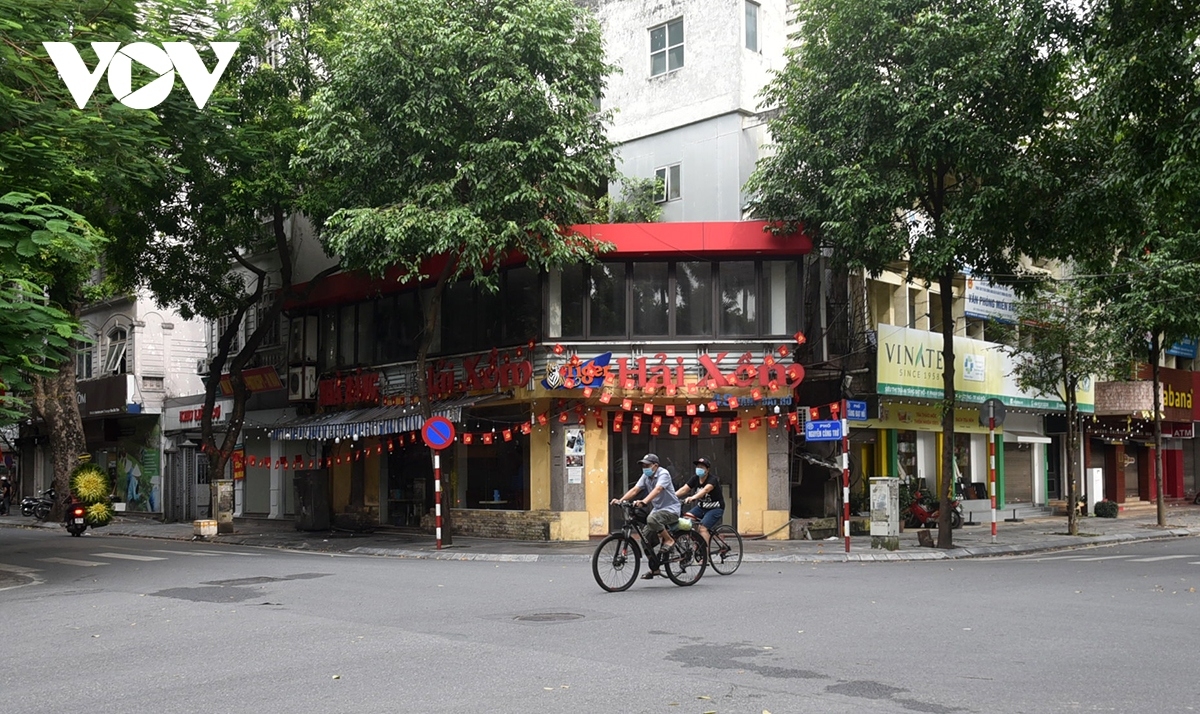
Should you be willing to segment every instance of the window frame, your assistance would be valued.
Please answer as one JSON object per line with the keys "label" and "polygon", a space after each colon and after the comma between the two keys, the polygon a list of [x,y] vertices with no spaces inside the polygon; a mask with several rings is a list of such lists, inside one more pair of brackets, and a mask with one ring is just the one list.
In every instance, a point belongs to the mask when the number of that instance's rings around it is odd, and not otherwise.
{"label": "window frame", "polygon": [[[744,0],[743,27],[743,44],[746,50],[762,54],[761,27],[761,5],[753,0]],[[752,47],[750,39],[751,18],[753,14],[754,42]]]}
{"label": "window frame", "polygon": [[[681,69],[686,65],[686,37],[682,15],[649,28],[648,33],[650,52],[650,77],[656,77],[668,75]],[[685,55],[679,65],[673,68],[670,66],[672,50],[679,48]],[[659,50],[654,49],[654,33],[660,29],[663,33],[663,47]],[[680,41],[672,45],[670,37],[672,25],[679,25]],[[656,72],[654,68],[654,58],[658,55],[663,55],[663,70]]]}
{"label": "window frame", "polygon": [[[128,373],[127,349],[129,340],[129,331],[124,325],[116,325],[108,330],[105,336],[105,358],[103,372],[107,374],[123,374]],[[117,341],[113,336],[118,332],[122,333],[122,337]]]}
{"label": "window frame", "polygon": [[681,200],[681,161],[655,168],[655,178],[659,190],[655,198],[655,203],[663,203]]}

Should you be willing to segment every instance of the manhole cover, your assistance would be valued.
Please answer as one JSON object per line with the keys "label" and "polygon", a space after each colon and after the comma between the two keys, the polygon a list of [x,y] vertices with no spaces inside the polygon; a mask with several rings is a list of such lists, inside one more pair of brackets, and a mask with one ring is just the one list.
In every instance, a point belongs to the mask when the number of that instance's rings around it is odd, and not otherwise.
{"label": "manhole cover", "polygon": [[529,622],[558,622],[582,619],[584,616],[580,614],[560,612],[558,613],[538,613],[516,616],[514,619],[518,621]]}

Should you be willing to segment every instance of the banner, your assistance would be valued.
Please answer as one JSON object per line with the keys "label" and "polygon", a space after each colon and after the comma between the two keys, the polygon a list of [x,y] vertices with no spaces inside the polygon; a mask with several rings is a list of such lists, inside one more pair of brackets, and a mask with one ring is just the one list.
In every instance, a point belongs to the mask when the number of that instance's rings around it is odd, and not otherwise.
{"label": "banner", "polygon": [[[927,399],[943,399],[942,334],[896,326],[880,324],[878,330],[877,373],[879,395]],[[959,402],[980,403],[989,398],[998,398],[1011,407],[1047,410],[1064,410],[1066,405],[1056,396],[1027,393],[1019,388],[1013,375],[1013,359],[993,343],[961,337],[954,337],[954,346],[956,398]],[[1093,413],[1095,401],[1093,380],[1088,379],[1076,393],[1080,413]]]}

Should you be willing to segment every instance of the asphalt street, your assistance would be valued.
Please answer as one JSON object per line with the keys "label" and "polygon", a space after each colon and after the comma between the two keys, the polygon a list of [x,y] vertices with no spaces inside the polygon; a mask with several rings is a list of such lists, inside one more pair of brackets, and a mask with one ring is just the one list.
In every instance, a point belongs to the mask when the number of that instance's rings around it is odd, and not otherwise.
{"label": "asphalt street", "polygon": [[53,530],[0,529],[0,567],[11,586],[0,591],[4,667],[0,669],[0,698],[5,712],[45,712],[73,708],[109,712],[681,712],[922,712],[1193,711],[1200,697],[1195,652],[1200,630],[1200,538],[1187,538],[1005,558],[893,563],[747,563],[733,576],[707,575],[692,588],[678,588],[665,579],[635,583],[627,593],[603,593],[585,563],[440,561],[323,553],[95,535],[75,539]]}

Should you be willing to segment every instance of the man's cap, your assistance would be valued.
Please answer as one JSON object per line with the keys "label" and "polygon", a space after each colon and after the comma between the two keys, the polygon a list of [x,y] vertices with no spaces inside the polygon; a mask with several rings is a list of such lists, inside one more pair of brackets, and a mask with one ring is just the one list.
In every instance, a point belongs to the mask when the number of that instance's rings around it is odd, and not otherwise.
{"label": "man's cap", "polygon": [[659,465],[659,459],[656,455],[652,453],[648,453],[637,463],[642,464],[652,464]]}
{"label": "man's cap", "polygon": [[701,457],[693,462],[695,465],[702,466],[711,471],[712,466],[710,462],[705,458]]}

